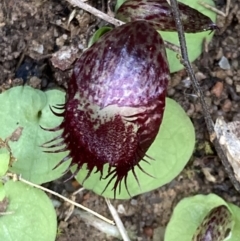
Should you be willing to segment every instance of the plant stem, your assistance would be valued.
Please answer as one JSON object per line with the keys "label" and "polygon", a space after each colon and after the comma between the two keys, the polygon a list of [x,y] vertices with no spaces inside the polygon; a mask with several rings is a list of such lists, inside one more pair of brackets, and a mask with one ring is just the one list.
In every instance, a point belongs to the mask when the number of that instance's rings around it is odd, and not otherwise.
{"label": "plant stem", "polygon": [[218,138],[217,140],[216,134],[214,128],[214,124],[209,112],[207,105],[205,101],[203,92],[202,91],[196,78],[188,57],[188,55],[183,25],[182,25],[179,11],[178,4],[176,0],[170,0],[171,5],[173,14],[178,32],[179,42],[180,42],[180,46],[182,57],[182,63],[186,69],[187,72],[193,84],[194,91],[198,94],[197,95],[200,99],[206,124],[210,137],[210,139],[214,145],[215,148],[218,155],[222,162],[229,177],[232,182],[232,183],[237,191],[240,192],[240,185],[238,181],[236,179],[233,173],[232,167],[229,163],[228,159],[220,144]]}

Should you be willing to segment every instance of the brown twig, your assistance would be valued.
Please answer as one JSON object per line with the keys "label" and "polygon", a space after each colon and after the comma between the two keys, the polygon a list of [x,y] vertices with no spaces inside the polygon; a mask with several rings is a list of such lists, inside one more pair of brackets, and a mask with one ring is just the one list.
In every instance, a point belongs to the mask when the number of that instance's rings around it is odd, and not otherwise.
{"label": "brown twig", "polygon": [[173,14],[178,32],[179,42],[180,42],[180,46],[182,57],[182,63],[186,69],[187,72],[189,76],[192,81],[194,90],[197,94],[200,99],[206,124],[210,137],[210,139],[214,145],[215,148],[218,155],[222,162],[229,177],[232,182],[232,183],[237,191],[240,192],[240,185],[239,183],[234,176],[232,168],[216,136],[216,134],[214,128],[214,124],[211,117],[206,103],[204,97],[203,93],[196,78],[188,57],[188,55],[186,43],[183,26],[182,25],[179,11],[178,4],[176,0],[170,0],[171,5]]}

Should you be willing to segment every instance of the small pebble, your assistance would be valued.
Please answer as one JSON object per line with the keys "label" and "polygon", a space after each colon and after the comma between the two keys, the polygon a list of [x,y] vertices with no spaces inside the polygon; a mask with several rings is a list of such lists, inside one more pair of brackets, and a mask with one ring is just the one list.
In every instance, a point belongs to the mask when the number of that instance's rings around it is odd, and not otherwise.
{"label": "small pebble", "polygon": [[175,93],[175,89],[171,88],[169,89],[168,89],[167,93],[169,94],[166,94],[170,97],[174,95]]}
{"label": "small pebble", "polygon": [[223,82],[218,81],[213,87],[211,90],[211,93],[217,97],[218,99],[220,97],[223,91]]}
{"label": "small pebble", "polygon": [[199,81],[203,80],[207,78],[207,76],[201,72],[197,72],[195,75],[197,80]]}
{"label": "small pebble", "polygon": [[198,112],[202,112],[202,107],[200,103],[196,103],[195,105],[195,109],[196,113]]}
{"label": "small pebble", "polygon": [[232,69],[229,69],[225,71],[226,75],[229,76],[234,76],[235,75]]}
{"label": "small pebble", "polygon": [[222,80],[224,80],[227,76],[226,72],[224,70],[220,69],[218,70],[213,73],[213,77],[216,77]]}
{"label": "small pebble", "polygon": [[225,82],[230,85],[234,84],[233,83],[233,82],[232,78],[228,77],[226,77]]}
{"label": "small pebble", "polygon": [[205,101],[207,106],[211,106],[212,104],[212,98],[208,97],[204,97]]}
{"label": "small pebble", "polygon": [[187,110],[187,114],[188,116],[192,116],[194,114],[195,108],[193,104],[191,102],[189,109]]}
{"label": "small pebble", "polygon": [[135,206],[139,203],[138,202],[136,199],[131,199],[130,204],[131,202],[131,205]]}
{"label": "small pebble", "polygon": [[189,77],[185,78],[182,80],[183,87],[184,86],[186,88],[190,88],[191,84],[191,81]]}
{"label": "small pebble", "polygon": [[150,227],[144,227],[144,231],[145,235],[151,238],[153,237],[153,229]]}
{"label": "small pebble", "polygon": [[237,84],[236,87],[236,92],[239,93],[240,93],[240,85]]}
{"label": "small pebble", "polygon": [[238,65],[238,60],[234,59],[232,62],[232,67],[236,70],[238,70],[239,64]]}
{"label": "small pebble", "polygon": [[28,85],[29,85],[33,88],[35,88],[40,89],[41,87],[41,79],[37,78],[39,77],[34,76],[32,77],[28,80]]}
{"label": "small pebble", "polygon": [[219,62],[219,65],[222,69],[227,70],[225,69],[230,69],[231,67],[228,60],[225,56],[222,56],[222,57]]}
{"label": "small pebble", "polygon": [[232,103],[229,99],[226,99],[223,104],[222,106],[222,110],[225,112],[227,112],[231,111]]}
{"label": "small pebble", "polygon": [[119,204],[117,208],[117,212],[120,214],[125,214],[126,212],[124,206],[121,204]]}

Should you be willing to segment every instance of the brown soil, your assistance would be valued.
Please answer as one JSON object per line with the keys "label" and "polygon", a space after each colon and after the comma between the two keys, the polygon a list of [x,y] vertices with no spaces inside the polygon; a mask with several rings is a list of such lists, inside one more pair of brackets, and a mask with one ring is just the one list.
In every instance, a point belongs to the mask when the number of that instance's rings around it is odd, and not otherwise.
{"label": "brown soil", "polygon": [[[0,92],[13,86],[20,85],[26,82],[36,88],[46,89],[56,86],[65,86],[71,72],[71,64],[81,53],[86,44],[89,35],[99,27],[106,24],[87,13],[72,6],[66,1],[62,0],[58,1],[54,0],[49,1],[39,0],[1,0],[0,5]],[[173,75],[168,92],[169,96],[181,104],[193,121],[196,131],[196,149],[189,163],[179,176],[167,185],[149,193],[143,194],[126,201],[112,201],[116,209],[124,207],[124,211],[120,216],[126,228],[136,236],[131,240],[162,240],[158,237],[164,234],[164,229],[177,202],[184,197],[200,193],[216,193],[228,201],[240,206],[240,198],[230,181],[210,142],[199,102],[194,96],[193,89],[184,70]],[[217,24],[221,27],[220,31],[215,33],[213,40],[198,60],[194,64],[194,69],[202,87],[214,122],[218,116],[224,116],[227,121],[240,120],[240,72],[239,68],[240,44],[240,3],[236,0],[231,1],[230,12],[226,18],[219,16]],[[77,215],[72,215],[64,222],[69,209],[61,200],[56,206],[59,223],[59,235],[56,241],[117,240],[88,225]],[[85,190],[76,196],[76,201],[110,218],[111,216],[104,199],[89,191]],[[51,58],[53,53],[63,47],[74,50],[74,57],[60,70],[54,67]],[[79,187],[74,181],[63,183],[61,179],[47,185],[51,188],[68,197]],[[218,64],[223,55],[227,58],[231,67],[228,71],[221,69]],[[226,5],[224,0],[216,0],[217,8],[224,10]],[[93,5],[101,10],[105,10],[101,3]],[[69,21],[72,11],[76,11],[74,18]]]}

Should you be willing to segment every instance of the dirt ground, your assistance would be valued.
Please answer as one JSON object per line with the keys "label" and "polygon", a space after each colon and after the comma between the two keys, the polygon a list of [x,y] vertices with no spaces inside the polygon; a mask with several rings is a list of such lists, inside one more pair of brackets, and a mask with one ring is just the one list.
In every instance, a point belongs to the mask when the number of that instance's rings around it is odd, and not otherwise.
{"label": "dirt ground", "polygon": [[[0,0],[0,92],[14,86],[27,83],[36,88],[46,89],[58,86],[65,86],[71,73],[71,64],[86,46],[87,39],[98,27],[107,24],[82,10],[76,9],[64,0]],[[202,194],[213,193],[219,195],[228,201],[240,206],[240,196],[234,188],[227,175],[209,140],[200,104],[194,96],[193,88],[184,70],[172,75],[168,95],[176,100],[181,104],[193,121],[196,131],[196,149],[189,163],[179,176],[167,185],[149,193],[143,194],[126,201],[113,201],[115,208],[123,210],[120,216],[126,228],[134,234],[132,240],[144,241],[153,240],[164,240],[159,238],[164,232],[165,227],[168,222],[174,207],[181,198],[200,193]],[[212,41],[198,60],[194,62],[194,69],[202,87],[214,122],[218,116],[223,116],[227,121],[240,120],[240,72],[239,68],[240,62],[240,1],[232,0],[228,17],[219,16],[217,21],[220,31],[216,32]],[[92,227],[76,214],[65,220],[69,208],[60,200],[55,200],[59,224],[59,234],[56,241],[117,240]],[[84,190],[76,196],[76,201],[94,210],[107,217],[112,218],[104,199],[89,191]],[[52,54],[63,47],[74,52],[74,57],[60,70],[53,66]],[[49,183],[48,187],[68,197],[79,187],[73,180],[65,183],[61,180]],[[226,70],[219,67],[219,62],[224,55],[227,59],[231,67]],[[92,0],[88,3],[101,10],[106,11],[106,6],[102,5],[101,1],[97,2]],[[226,2],[222,0],[215,0],[217,8],[224,11]],[[72,19],[73,11],[77,11]]]}

